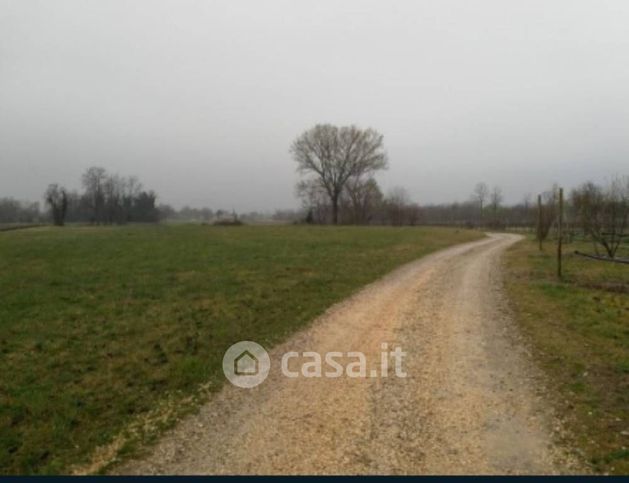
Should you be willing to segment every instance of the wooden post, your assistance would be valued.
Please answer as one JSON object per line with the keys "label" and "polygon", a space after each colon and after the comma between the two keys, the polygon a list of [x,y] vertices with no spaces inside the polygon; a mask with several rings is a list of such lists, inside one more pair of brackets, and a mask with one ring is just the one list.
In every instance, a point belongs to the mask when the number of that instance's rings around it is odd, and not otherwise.
{"label": "wooden post", "polygon": [[542,238],[541,234],[542,226],[542,207],[541,194],[538,194],[537,203],[538,207],[537,214],[537,236],[539,244],[539,249],[541,252],[542,248]]}
{"label": "wooden post", "polygon": [[557,274],[558,278],[562,279],[562,247],[563,225],[563,188],[559,188],[559,202],[558,225],[558,233],[557,256]]}

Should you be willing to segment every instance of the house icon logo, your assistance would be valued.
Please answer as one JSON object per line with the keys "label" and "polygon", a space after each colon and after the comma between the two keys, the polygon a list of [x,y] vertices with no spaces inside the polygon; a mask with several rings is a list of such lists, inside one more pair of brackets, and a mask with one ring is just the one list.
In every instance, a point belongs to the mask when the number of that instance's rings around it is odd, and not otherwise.
{"label": "house icon logo", "polygon": [[235,375],[240,376],[254,376],[258,374],[259,368],[259,362],[257,358],[247,350],[246,350],[234,359],[234,371]]}
{"label": "house icon logo", "polygon": [[231,383],[239,387],[246,388],[251,388],[257,386],[266,379],[270,370],[270,359],[268,354],[263,347],[252,341],[241,341],[228,348],[223,358],[223,370],[226,377]]}

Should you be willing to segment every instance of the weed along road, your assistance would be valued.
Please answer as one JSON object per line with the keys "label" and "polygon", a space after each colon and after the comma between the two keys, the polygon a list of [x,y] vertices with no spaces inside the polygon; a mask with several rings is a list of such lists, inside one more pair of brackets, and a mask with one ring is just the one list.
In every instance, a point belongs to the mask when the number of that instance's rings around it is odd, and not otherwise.
{"label": "weed along road", "polygon": [[[492,234],[488,238],[439,251],[398,269],[331,308],[308,327],[269,352],[271,364],[267,379],[257,386],[245,389],[228,384],[195,414],[183,420],[141,458],[113,468],[115,473],[182,474],[340,474],[563,473],[579,470],[567,452],[555,443],[561,428],[546,403],[542,383],[512,322],[502,297],[500,259],[504,250],[519,239],[518,235]],[[326,353],[340,354],[336,360],[341,369],[327,378]],[[343,365],[355,351],[362,353],[369,367],[364,372],[359,364]],[[311,353],[320,354],[323,377],[316,377],[317,366],[303,361],[319,361]],[[389,363],[388,376],[383,378],[383,365]],[[404,354],[395,362],[394,350]]]}

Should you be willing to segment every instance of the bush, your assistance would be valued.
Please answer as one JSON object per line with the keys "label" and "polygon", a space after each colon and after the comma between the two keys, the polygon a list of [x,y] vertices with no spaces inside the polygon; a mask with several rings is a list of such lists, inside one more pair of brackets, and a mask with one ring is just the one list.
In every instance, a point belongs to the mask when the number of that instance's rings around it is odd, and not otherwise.
{"label": "bush", "polygon": [[233,219],[235,220],[218,220],[213,223],[213,225],[218,226],[239,226],[244,225],[244,223],[237,219]]}

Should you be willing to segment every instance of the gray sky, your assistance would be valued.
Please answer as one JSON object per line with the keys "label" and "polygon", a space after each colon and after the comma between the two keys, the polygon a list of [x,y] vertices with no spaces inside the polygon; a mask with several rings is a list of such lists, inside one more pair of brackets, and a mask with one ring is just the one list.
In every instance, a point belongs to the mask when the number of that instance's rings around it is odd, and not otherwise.
{"label": "gray sky", "polygon": [[477,180],[500,185],[510,203],[558,181],[568,187],[589,178],[601,181],[613,174],[627,174],[629,163],[629,0],[432,0],[0,0],[0,196],[38,200],[50,181],[78,189],[82,170],[95,164],[122,175],[138,175],[145,186],[157,190],[161,202],[242,210],[269,209],[298,206],[294,197],[295,167],[288,152],[291,140],[319,121],[373,127],[384,133],[391,169],[378,177],[384,189],[402,184],[419,203],[467,199]]}

